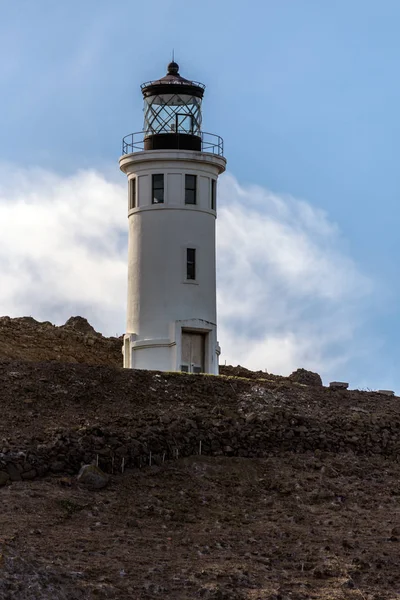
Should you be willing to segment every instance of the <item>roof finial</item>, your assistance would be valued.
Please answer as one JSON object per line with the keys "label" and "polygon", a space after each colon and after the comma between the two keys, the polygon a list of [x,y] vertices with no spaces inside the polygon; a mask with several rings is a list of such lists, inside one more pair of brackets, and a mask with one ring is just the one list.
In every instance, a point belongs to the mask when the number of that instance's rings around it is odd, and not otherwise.
{"label": "roof finial", "polygon": [[174,51],[173,49],[172,58],[172,62],[168,64],[167,71],[169,75],[179,76],[179,66],[174,60]]}

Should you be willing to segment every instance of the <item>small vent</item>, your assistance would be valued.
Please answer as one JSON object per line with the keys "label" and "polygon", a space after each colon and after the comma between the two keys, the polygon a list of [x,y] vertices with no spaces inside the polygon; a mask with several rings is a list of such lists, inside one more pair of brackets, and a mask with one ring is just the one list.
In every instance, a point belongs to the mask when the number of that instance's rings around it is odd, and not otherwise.
{"label": "small vent", "polygon": [[189,369],[187,365],[181,365],[181,372],[187,372],[185,373],[189,372]]}
{"label": "small vent", "polygon": [[200,373],[202,373],[202,368],[198,366],[193,366],[193,372],[197,374]]}

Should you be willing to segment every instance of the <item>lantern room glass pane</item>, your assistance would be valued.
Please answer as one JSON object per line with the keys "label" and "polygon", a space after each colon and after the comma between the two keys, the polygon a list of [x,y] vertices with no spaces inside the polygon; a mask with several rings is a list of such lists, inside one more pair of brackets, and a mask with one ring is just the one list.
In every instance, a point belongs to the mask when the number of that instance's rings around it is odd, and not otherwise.
{"label": "lantern room glass pane", "polygon": [[151,96],[145,98],[144,114],[144,130],[147,135],[166,133],[178,133],[195,135],[199,135],[201,128],[201,99],[193,96],[182,94],[163,94],[159,95]]}

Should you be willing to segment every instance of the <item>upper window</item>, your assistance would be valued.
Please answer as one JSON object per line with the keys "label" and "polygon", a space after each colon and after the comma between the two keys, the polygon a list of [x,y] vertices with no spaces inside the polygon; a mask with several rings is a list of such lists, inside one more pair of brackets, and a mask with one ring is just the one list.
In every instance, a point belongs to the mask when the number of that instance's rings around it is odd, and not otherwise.
{"label": "upper window", "polygon": [[197,175],[191,175],[185,174],[185,204],[190,204],[195,205],[197,200],[196,198],[197,184]]}
{"label": "upper window", "polygon": [[187,248],[187,252],[186,271],[186,279],[189,280],[195,280],[196,278],[196,250],[191,248]]}
{"label": "upper window", "polygon": [[152,203],[155,204],[160,203],[164,203],[164,174],[152,174]]}
{"label": "upper window", "polygon": [[211,210],[215,211],[216,209],[216,180],[212,179],[211,180]]}
{"label": "upper window", "polygon": [[132,209],[136,207],[136,178],[131,178],[133,179],[129,179],[129,189],[128,193],[129,201],[129,209]]}

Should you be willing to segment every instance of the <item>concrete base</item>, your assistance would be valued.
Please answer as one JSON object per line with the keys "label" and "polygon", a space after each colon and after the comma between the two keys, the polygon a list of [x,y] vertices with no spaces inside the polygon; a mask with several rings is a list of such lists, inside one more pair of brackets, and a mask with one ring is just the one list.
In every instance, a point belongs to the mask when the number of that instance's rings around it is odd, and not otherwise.
{"label": "concrete base", "polygon": [[182,359],[182,332],[204,334],[205,343],[204,354],[204,367],[201,372],[219,375],[219,357],[221,350],[216,338],[216,324],[199,319],[178,320],[170,324],[170,337],[160,339],[141,339],[134,333],[125,333],[123,347],[123,364],[125,368],[165,371],[181,371]]}

